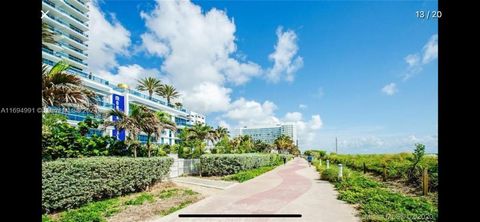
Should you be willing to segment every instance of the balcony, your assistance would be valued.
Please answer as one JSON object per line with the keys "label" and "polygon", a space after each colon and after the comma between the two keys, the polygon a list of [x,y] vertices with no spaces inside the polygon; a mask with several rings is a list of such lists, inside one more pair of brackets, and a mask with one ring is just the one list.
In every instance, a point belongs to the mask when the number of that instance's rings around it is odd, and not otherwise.
{"label": "balcony", "polygon": [[[71,2],[64,0],[59,1],[63,3],[67,6],[67,7],[75,12],[80,14],[86,17],[90,17],[89,16],[87,12],[88,12],[88,8],[85,6],[81,7],[83,6],[79,3],[80,4],[74,4],[78,2],[74,1],[71,1]],[[85,10],[83,11],[80,9],[78,8],[82,8]]]}
{"label": "balcony", "polygon": [[[79,76],[110,87],[111,88],[119,92],[124,92],[127,90],[130,94],[141,98],[147,100],[152,101],[165,107],[167,107],[186,113],[189,112],[184,108],[179,108],[168,106],[166,104],[166,102],[160,100],[155,98],[148,98],[150,97],[137,91],[136,90],[119,88],[116,83],[113,83],[109,81],[94,75],[86,73],[82,71],[71,68],[67,70],[73,74],[74,74]],[[57,54],[57,52],[48,51],[48,49],[45,49],[47,53],[51,54],[49,53]],[[61,56],[66,55],[63,53],[58,53],[59,58],[63,58]],[[189,125],[188,121],[185,125]],[[70,59],[66,61],[68,62],[72,59]],[[107,107],[109,107],[109,104],[107,104]],[[48,63],[44,61],[44,63]]]}
{"label": "balcony", "polygon": [[82,20],[70,14],[73,14],[69,12],[68,12],[64,9],[58,5],[56,5],[50,1],[48,0],[43,0],[44,4],[42,8],[45,8],[45,10],[49,10],[50,12],[55,14],[55,15],[63,17],[71,23],[74,24],[79,27],[82,28],[83,32],[88,30],[88,26],[87,19],[85,16],[78,16],[84,18],[84,20]]}
{"label": "balcony", "polygon": [[[70,26],[72,25],[52,15],[48,14],[43,18],[46,18],[48,23],[53,23],[54,25],[55,26],[63,28],[66,31],[70,33],[69,36],[70,36],[73,34],[75,34],[84,39],[81,39],[79,38],[80,41],[87,41],[88,39],[88,35],[85,34],[78,30],[80,29],[73,27]],[[81,42],[82,44],[84,43],[82,42]]]}
{"label": "balcony", "polygon": [[89,10],[88,5],[86,3],[79,0],[69,0],[64,2],[67,2],[77,9],[84,12],[88,12]]}

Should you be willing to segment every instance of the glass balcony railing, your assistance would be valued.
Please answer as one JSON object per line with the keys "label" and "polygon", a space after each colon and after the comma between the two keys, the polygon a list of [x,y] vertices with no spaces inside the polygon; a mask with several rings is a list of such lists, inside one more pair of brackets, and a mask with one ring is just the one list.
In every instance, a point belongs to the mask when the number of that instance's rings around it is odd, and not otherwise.
{"label": "glass balcony railing", "polygon": [[80,14],[84,15],[88,17],[88,14],[85,13],[79,9],[68,2],[64,0],[63,1],[64,3],[69,6],[73,9],[80,13]]}
{"label": "glass balcony railing", "polygon": [[71,14],[67,12],[62,8],[56,5],[52,2],[48,0],[43,0],[43,2],[44,2],[50,6],[51,7],[61,12],[65,15],[66,15],[80,23],[85,26],[88,27],[88,23],[81,20],[71,15]]}
{"label": "glass balcony railing", "polygon": [[71,35],[59,30],[52,27],[49,27],[50,30],[56,34],[61,36],[65,36],[74,41],[86,47],[88,47],[88,44],[85,44],[84,42],[77,38]]}
{"label": "glass balcony railing", "polygon": [[[48,17],[53,20],[72,30],[81,35],[87,38],[88,38],[88,35],[84,34],[81,30],[66,22],[54,16],[47,14],[47,18]],[[81,42],[82,44],[84,43],[82,42]]]}
{"label": "glass balcony railing", "polygon": [[[126,89],[118,87],[117,84],[109,82],[109,81],[94,75],[86,73],[82,71],[71,68],[67,70],[73,74],[80,76],[86,79],[90,79],[91,80],[110,87],[111,88],[119,92],[124,92],[127,90]],[[141,98],[155,102],[164,106],[166,106],[186,113],[189,111],[188,110],[184,108],[178,108],[171,105],[167,105],[164,101],[154,98],[149,98],[149,96],[141,93],[135,90],[129,89],[127,89],[130,94],[137,96]],[[113,107],[113,104],[107,103],[103,103],[100,105],[108,108]],[[52,61],[45,59],[43,61],[45,64],[54,65]],[[44,48],[44,50],[48,51],[48,49]],[[189,125],[188,121],[186,124]]]}
{"label": "glass balcony railing", "polygon": [[85,55],[83,56],[88,56],[88,54],[83,52],[83,51],[75,47],[65,43],[61,42],[57,42],[57,44],[61,45],[63,47],[70,49],[79,53],[80,54]]}
{"label": "glass balcony railing", "polygon": [[103,101],[97,101],[97,105],[105,108],[114,109],[114,107],[115,109],[114,104]]}

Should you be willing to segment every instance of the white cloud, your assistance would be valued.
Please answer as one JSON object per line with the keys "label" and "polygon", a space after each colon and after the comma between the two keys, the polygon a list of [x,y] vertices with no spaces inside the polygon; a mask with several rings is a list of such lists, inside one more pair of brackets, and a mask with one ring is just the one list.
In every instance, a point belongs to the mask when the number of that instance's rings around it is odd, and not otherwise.
{"label": "white cloud", "polygon": [[266,125],[280,123],[280,121],[275,117],[274,112],[277,108],[277,107],[274,103],[266,100],[263,104],[253,100],[247,100],[244,98],[240,98],[231,104],[228,111],[223,116],[235,121],[236,121],[238,126],[245,126]]}
{"label": "white cloud", "polygon": [[423,55],[422,62],[423,64],[427,64],[438,57],[438,36],[436,33],[435,36],[434,34],[423,48]]}
{"label": "white cloud", "polygon": [[303,113],[297,112],[290,112],[285,115],[284,120],[288,122],[294,122],[301,121],[303,117],[302,114]]}
{"label": "white cloud", "polygon": [[303,119],[303,115],[299,112],[287,112],[282,120],[284,122],[291,122],[295,123],[297,131],[297,135],[299,143],[299,147],[305,150],[315,146],[315,139],[317,136],[318,130],[323,127],[323,122],[318,114],[312,115],[310,120],[306,121]]}
{"label": "white cloud", "polygon": [[390,83],[386,85],[382,88],[382,90],[381,91],[387,95],[391,96],[392,95],[396,94],[398,91],[397,87],[395,83]]}
{"label": "white cloud", "polygon": [[134,65],[118,66],[116,73],[107,72],[102,70],[96,73],[98,75],[104,78],[113,82],[120,83],[124,83],[130,86],[130,88],[135,88],[137,84],[137,79],[142,79],[146,77],[153,77],[161,79],[159,70],[155,69],[146,69],[137,64],[132,64]]}
{"label": "white cloud", "polygon": [[148,54],[160,56],[164,56],[168,54],[169,52],[169,48],[163,43],[156,39],[155,35],[154,35],[150,33],[145,33],[141,35],[141,37],[143,44],[140,49],[146,51]]}
{"label": "white cloud", "polygon": [[299,108],[301,109],[305,109],[309,107],[308,106],[304,104],[299,104]]}
{"label": "white cloud", "polygon": [[230,131],[232,129],[230,125],[225,121],[224,120],[220,120],[218,123],[218,126],[226,128]]}
{"label": "white cloud", "polygon": [[319,129],[323,126],[323,122],[320,117],[320,115],[314,115],[313,114],[312,119],[310,123],[311,125],[311,129],[315,129],[313,130]]}
{"label": "white cloud", "polygon": [[202,12],[201,8],[189,1],[158,1],[155,9],[149,12],[142,12],[141,16],[144,20],[148,31],[142,35],[142,44],[141,48],[149,54],[164,58],[161,71],[166,73],[167,77],[184,95],[184,104],[191,109],[206,113],[225,110],[229,104],[231,90],[224,85],[228,83],[239,85],[248,82],[252,77],[260,75],[262,70],[260,66],[250,61],[240,61],[235,58],[237,50],[235,33],[236,27],[232,19],[227,16],[226,12],[214,8],[206,12]]}
{"label": "white cloud", "polygon": [[90,71],[95,73],[108,71],[118,65],[116,58],[117,54],[128,55],[128,48],[131,44],[130,37],[130,32],[117,21],[112,13],[111,18],[111,22],[107,20],[105,15],[100,9],[96,0],[89,3],[90,4],[89,39],[89,43],[88,52],[89,56],[88,61]]}
{"label": "white cloud", "polygon": [[423,66],[429,63],[438,58],[438,35],[434,33],[430,38],[428,42],[423,46],[421,53],[415,53],[407,55],[404,59],[407,64],[407,69],[402,78],[404,82],[409,79],[423,70]]}
{"label": "white cloud", "polygon": [[273,68],[268,69],[266,75],[267,79],[273,82],[277,82],[282,79],[290,82],[294,80],[294,76],[297,70],[303,66],[303,58],[300,56],[296,56],[298,51],[297,40],[297,36],[294,31],[290,30],[283,32],[282,27],[278,27],[276,32],[278,40],[276,45],[274,47],[275,51],[269,55],[269,59],[274,62]]}
{"label": "white cloud", "polygon": [[405,61],[408,65],[410,67],[414,67],[419,65],[420,63],[420,56],[417,54],[409,54],[411,55],[407,55],[404,60],[405,60]]}
{"label": "white cloud", "polygon": [[228,109],[230,101],[230,95],[231,89],[226,88],[209,82],[203,82],[196,85],[191,89],[187,91],[181,91],[182,96],[184,104],[188,104],[188,108],[201,113],[207,113],[213,110],[218,111],[224,111]]}

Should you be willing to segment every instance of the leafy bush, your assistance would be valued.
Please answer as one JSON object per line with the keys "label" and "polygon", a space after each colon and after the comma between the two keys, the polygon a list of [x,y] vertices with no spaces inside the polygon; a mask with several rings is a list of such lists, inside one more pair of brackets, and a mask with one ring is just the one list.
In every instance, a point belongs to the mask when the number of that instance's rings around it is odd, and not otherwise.
{"label": "leafy bush", "polygon": [[388,189],[381,183],[368,178],[358,172],[352,171],[344,168],[343,178],[340,182],[337,177],[338,173],[338,169],[334,164],[328,169],[318,164],[316,166],[321,175],[321,179],[333,182],[339,193],[338,198],[352,204],[358,204],[362,221],[436,221],[438,218],[438,210],[435,204],[422,197],[413,197],[402,195],[404,194],[394,192]]}
{"label": "leafy bush", "polygon": [[163,157],[141,158],[115,157],[92,157],[90,158],[66,159],[60,159],[55,161],[43,162],[42,167],[42,207],[43,211],[47,212],[73,208],[95,200],[122,195],[127,193],[139,191],[168,175],[169,169],[173,162],[173,158]]}
{"label": "leafy bush", "polygon": [[[391,180],[399,180],[410,181],[409,183],[413,186],[419,188],[422,174],[422,169],[427,168],[429,175],[429,187],[431,191],[437,191],[438,187],[438,158],[435,156],[423,156],[420,149],[416,155],[410,153],[388,154],[369,154],[347,155],[331,154],[326,157],[332,162],[330,163],[341,163],[355,170],[363,170],[364,163],[368,172],[371,172],[377,175],[383,176],[384,168],[386,169],[386,179]],[[412,171],[412,166],[414,167]]]}
{"label": "leafy bush", "polygon": [[116,138],[109,136],[96,135],[86,136],[91,129],[95,129],[99,126],[99,121],[87,118],[76,126],[73,126],[68,123],[65,116],[58,114],[48,113],[43,115],[42,138],[42,160],[54,160],[60,158],[70,158],[94,156],[131,156],[131,152],[123,141],[118,141]]}
{"label": "leafy bush", "polygon": [[271,170],[275,168],[274,166],[264,166],[266,167],[255,168],[257,169],[252,169],[244,171],[241,171],[235,174],[226,176],[222,179],[232,181],[243,182],[249,180],[258,176]]}
{"label": "leafy bush", "polygon": [[275,154],[258,154],[208,154],[200,156],[200,164],[202,175],[213,176],[220,176],[232,174],[245,170],[257,168],[265,166],[272,166],[277,165],[284,162],[281,155]]}
{"label": "leafy bush", "polygon": [[326,155],[326,151],[320,150],[308,150],[304,152],[304,155],[310,155],[315,159],[323,159]]}

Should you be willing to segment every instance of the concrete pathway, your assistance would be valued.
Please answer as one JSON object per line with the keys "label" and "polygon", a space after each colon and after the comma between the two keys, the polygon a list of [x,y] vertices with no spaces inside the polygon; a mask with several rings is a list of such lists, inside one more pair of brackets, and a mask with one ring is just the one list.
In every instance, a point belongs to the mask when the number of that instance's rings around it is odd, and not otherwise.
{"label": "concrete pathway", "polygon": [[[308,167],[308,163],[304,159],[296,158],[288,163],[249,181],[236,185],[204,199],[172,214],[161,218],[152,218],[154,222],[169,221],[308,221],[317,222],[321,221],[336,222],[360,221],[353,207],[336,199],[337,193],[334,189],[333,185],[325,181],[318,180],[319,176],[314,167]],[[205,213],[219,214],[302,214],[301,218],[196,218],[179,218],[177,214],[184,214],[184,213],[207,214]]]}
{"label": "concrete pathway", "polygon": [[222,190],[230,188],[238,184],[238,182],[227,181],[219,180],[214,180],[202,178],[194,177],[176,177],[178,178],[173,178],[170,180],[176,183],[187,184],[191,184],[206,187],[214,188],[218,189],[222,189]]}

